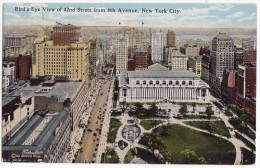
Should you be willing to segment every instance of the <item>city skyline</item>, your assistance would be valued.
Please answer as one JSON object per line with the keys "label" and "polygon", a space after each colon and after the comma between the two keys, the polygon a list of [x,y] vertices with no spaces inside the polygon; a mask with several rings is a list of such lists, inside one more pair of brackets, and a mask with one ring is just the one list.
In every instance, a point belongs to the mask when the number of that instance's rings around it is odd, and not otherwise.
{"label": "city skyline", "polygon": [[[256,28],[257,24],[256,19],[256,4],[179,4],[136,4],[138,3],[129,4],[109,3],[111,4],[101,3],[17,3],[5,3],[3,6],[3,25],[53,25],[57,21],[61,20],[65,23],[68,23],[85,26],[89,25],[94,26],[142,26],[147,27],[151,26],[156,27],[164,25],[166,27],[195,27],[212,28],[216,27],[223,28]],[[91,10],[92,12],[77,12],[78,8],[85,10]],[[122,12],[124,10],[134,10],[138,10],[133,13],[128,13]],[[55,11],[43,11],[44,7],[55,9]],[[64,11],[68,6],[71,10],[75,8],[75,12]],[[106,12],[94,12],[94,8],[98,10],[103,10]],[[18,9],[29,9],[29,11],[19,11]],[[115,9],[115,12],[108,12],[108,9]],[[164,8],[167,13],[159,13],[159,10],[164,11]],[[41,9],[38,11],[32,10],[32,6],[35,9]],[[61,13],[56,10],[62,8]],[[150,11],[151,13],[143,12],[146,10]],[[14,7],[18,7],[17,12]],[[181,13],[177,14],[177,9]],[[121,9],[121,13],[117,10]]]}

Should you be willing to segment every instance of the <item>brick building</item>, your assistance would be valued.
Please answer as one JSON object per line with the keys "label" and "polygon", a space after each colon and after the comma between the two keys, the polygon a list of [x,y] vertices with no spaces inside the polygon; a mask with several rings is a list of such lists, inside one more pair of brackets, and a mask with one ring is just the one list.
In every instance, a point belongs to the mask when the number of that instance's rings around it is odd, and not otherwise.
{"label": "brick building", "polygon": [[243,51],[244,59],[244,63],[247,63],[252,64],[256,66],[256,50],[245,50]]}
{"label": "brick building", "polygon": [[56,46],[64,46],[69,45],[70,42],[72,42],[77,39],[80,35],[80,27],[75,26],[70,24],[66,25],[56,22],[56,26],[53,27],[53,31],[51,37],[51,38],[53,41],[53,45]]}

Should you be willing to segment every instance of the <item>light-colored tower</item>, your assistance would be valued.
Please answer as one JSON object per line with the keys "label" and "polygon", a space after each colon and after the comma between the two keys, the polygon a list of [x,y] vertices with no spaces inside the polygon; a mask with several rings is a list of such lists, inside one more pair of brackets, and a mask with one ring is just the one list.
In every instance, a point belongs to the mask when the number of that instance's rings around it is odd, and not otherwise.
{"label": "light-colored tower", "polygon": [[221,93],[221,84],[222,80],[223,72],[225,69],[233,69],[234,67],[234,42],[232,38],[225,33],[220,33],[215,37],[213,38],[212,42],[211,61],[211,87],[215,92],[220,93]]}
{"label": "light-colored tower", "polygon": [[159,32],[152,33],[152,46],[151,44],[152,52],[152,61],[155,62],[159,62],[163,61],[164,55],[164,48],[166,45],[166,33],[161,31]]}
{"label": "light-colored tower", "polygon": [[117,45],[116,52],[116,74],[118,75],[123,71],[127,69],[127,65],[128,57],[127,59],[128,53],[129,39],[127,35],[125,35],[119,34],[117,37],[117,42],[116,40]]}

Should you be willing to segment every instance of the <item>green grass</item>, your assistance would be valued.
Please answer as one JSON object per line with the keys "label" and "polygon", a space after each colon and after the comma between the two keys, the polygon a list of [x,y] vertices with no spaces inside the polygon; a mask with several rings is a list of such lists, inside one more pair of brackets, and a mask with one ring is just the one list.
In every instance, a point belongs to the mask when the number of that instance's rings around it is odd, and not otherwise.
{"label": "green grass", "polygon": [[244,144],[250,148],[255,150],[255,145],[253,144],[245,138],[239,134],[235,131],[235,137],[239,139],[243,142],[246,143]]}
{"label": "green grass", "polygon": [[119,158],[117,154],[114,149],[110,148],[108,148],[107,147],[106,152],[105,154],[102,154],[101,163],[119,163]]}
{"label": "green grass", "polygon": [[141,125],[145,128],[144,129],[148,130],[161,123],[163,122],[159,120],[141,120],[140,125]]}
{"label": "green grass", "polygon": [[126,155],[124,159],[124,163],[130,163],[133,159],[135,154],[134,153],[133,149],[130,149]]}
{"label": "green grass", "polygon": [[232,124],[234,128],[238,130],[239,132],[243,133],[253,140],[255,140],[255,133],[247,127],[242,125],[242,123],[238,124],[236,124],[233,122],[231,121],[233,120],[229,120],[230,124]]}
{"label": "green grass", "polygon": [[230,136],[229,132],[224,122],[222,121],[186,121],[185,123],[187,124],[201,129],[208,130],[209,125],[210,123],[214,123],[216,127],[214,131],[212,132],[223,136],[229,137],[230,139],[231,135]]}
{"label": "green grass", "polygon": [[248,149],[242,148],[243,158],[243,163],[241,164],[246,165],[250,165],[255,163],[255,154],[250,151],[246,150]]}
{"label": "green grass", "polygon": [[[186,149],[191,149],[196,153],[198,157],[205,157],[207,164],[234,164],[235,158],[235,149],[233,145],[229,142],[220,138],[204,133],[200,132],[178,125],[174,124],[169,127],[167,131],[168,136],[161,136],[162,140],[166,146],[167,152],[168,150],[173,157],[172,163],[179,164],[187,164],[187,161],[185,161],[185,157],[180,153]],[[163,128],[161,127],[156,130],[160,133],[163,132]]]}
{"label": "green grass", "polygon": [[117,119],[111,118],[110,125],[110,127],[108,135],[108,140],[107,138],[108,143],[114,143],[115,141],[118,130],[121,125],[121,122],[118,120]]}
{"label": "green grass", "polygon": [[146,162],[150,164],[162,164],[162,163],[158,158],[154,156],[154,154],[148,151],[141,148],[138,148],[137,146],[136,151],[137,149],[137,155],[133,149],[130,149],[126,155],[124,161],[124,163],[130,163],[133,159],[135,155],[137,157],[140,158]]}
{"label": "green grass", "polygon": [[[205,115],[186,115],[181,118],[182,119],[207,119],[209,118]],[[211,119],[215,119],[218,117],[212,116],[211,115]]]}

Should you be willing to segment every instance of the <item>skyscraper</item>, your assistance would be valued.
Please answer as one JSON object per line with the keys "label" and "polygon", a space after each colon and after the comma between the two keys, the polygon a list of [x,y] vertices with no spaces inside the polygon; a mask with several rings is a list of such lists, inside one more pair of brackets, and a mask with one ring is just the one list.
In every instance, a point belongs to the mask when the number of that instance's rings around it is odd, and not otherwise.
{"label": "skyscraper", "polygon": [[176,36],[174,31],[170,31],[170,29],[167,34],[167,46],[170,47],[175,47],[176,46],[175,42],[176,40]]}
{"label": "skyscraper", "polygon": [[166,33],[161,31],[159,32],[152,33],[152,46],[151,44],[152,50],[152,61],[155,62],[159,62],[163,61],[164,52],[164,48],[166,45]]}
{"label": "skyscraper", "polygon": [[80,27],[76,26],[70,24],[66,25],[56,22],[56,26],[53,27],[53,31],[51,37],[53,41],[53,45],[57,45],[62,46],[67,45],[71,42],[72,42],[77,38],[80,36]]}
{"label": "skyscraper", "polygon": [[116,58],[116,74],[119,75],[122,70],[126,70],[127,69],[128,53],[128,49],[129,43],[128,36],[126,35],[119,34],[117,37],[117,41]]}
{"label": "skyscraper", "polygon": [[[36,43],[34,47],[34,53],[32,59],[32,75],[33,77],[49,75],[47,76],[54,76],[52,77],[62,76],[66,77],[70,80],[88,80],[89,56],[89,49],[90,49],[89,45],[83,42],[74,42],[78,40],[76,38],[74,35],[75,41],[73,42],[69,40],[68,36],[64,35],[64,42],[61,38],[57,37],[57,39],[53,38],[53,40],[49,41],[44,41]],[[69,25],[69,27],[74,27],[73,25]],[[62,32],[59,33],[62,34]],[[66,30],[65,33],[66,34]]]}
{"label": "skyscraper", "polygon": [[211,61],[211,88],[217,93],[221,93],[221,85],[223,73],[225,69],[233,69],[234,67],[234,42],[232,38],[225,33],[220,33],[215,37],[213,38],[212,42]]}

